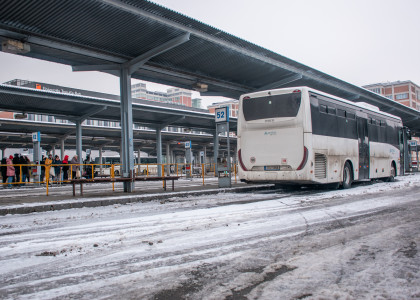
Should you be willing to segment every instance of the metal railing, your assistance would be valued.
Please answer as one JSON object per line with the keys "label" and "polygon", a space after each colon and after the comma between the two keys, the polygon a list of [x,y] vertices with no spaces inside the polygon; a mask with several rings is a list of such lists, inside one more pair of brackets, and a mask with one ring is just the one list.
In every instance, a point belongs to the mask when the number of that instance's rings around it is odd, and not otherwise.
{"label": "metal railing", "polygon": [[[115,178],[121,174],[121,164],[93,164],[51,164],[47,165],[43,164],[0,164],[1,173],[3,180],[1,184],[8,187],[28,185],[27,184],[37,185],[45,184],[48,196],[50,186],[54,184],[60,184],[71,183],[71,179],[78,178],[94,179],[100,177],[106,177]],[[161,172],[162,176],[175,176],[193,178],[202,178],[203,185],[205,185],[205,178],[212,178],[217,176],[214,164],[168,163],[170,164],[135,164],[134,168],[135,176],[158,176],[158,168],[161,168]],[[232,163],[232,173],[236,184],[237,181],[237,165]],[[15,170],[15,175],[11,176],[7,176],[7,167],[13,166]],[[113,191],[116,189],[112,181]],[[12,176],[12,181],[8,178]],[[2,176],[6,173],[5,177]]]}

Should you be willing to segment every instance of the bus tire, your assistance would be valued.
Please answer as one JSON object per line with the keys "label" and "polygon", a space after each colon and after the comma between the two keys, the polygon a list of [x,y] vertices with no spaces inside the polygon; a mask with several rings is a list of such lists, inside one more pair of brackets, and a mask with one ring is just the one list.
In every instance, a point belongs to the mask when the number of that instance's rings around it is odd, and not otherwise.
{"label": "bus tire", "polygon": [[395,164],[393,163],[391,163],[390,177],[389,175],[387,182],[393,182],[395,181],[396,171]]}
{"label": "bus tire", "polygon": [[346,162],[343,169],[343,180],[342,185],[343,189],[347,189],[351,188],[352,182],[353,182],[352,169],[349,163],[347,162]]}

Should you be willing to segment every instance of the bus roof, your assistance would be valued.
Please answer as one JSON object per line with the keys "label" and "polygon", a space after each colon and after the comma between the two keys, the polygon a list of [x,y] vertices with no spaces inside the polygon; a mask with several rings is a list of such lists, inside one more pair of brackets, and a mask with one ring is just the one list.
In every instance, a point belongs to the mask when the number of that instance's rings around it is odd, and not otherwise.
{"label": "bus roof", "polygon": [[400,117],[381,111],[379,108],[372,105],[367,105],[363,102],[358,103],[335,96],[306,86],[299,86],[297,87],[292,87],[277,89],[268,90],[255,92],[242,95],[240,98],[241,101],[245,97],[254,97],[262,93],[267,93],[268,91],[273,92],[278,92],[282,91],[287,92],[292,92],[296,90],[304,90],[340,101],[341,102],[357,107],[361,109],[366,110],[386,116],[393,118],[402,122]]}

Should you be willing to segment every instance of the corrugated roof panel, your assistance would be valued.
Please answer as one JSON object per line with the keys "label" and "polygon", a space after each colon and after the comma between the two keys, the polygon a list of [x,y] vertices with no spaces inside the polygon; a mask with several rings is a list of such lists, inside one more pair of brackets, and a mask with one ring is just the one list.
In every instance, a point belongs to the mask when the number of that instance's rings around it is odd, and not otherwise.
{"label": "corrugated roof panel", "polygon": [[13,38],[29,42],[32,50],[25,55],[73,65],[115,63],[120,63],[134,58],[186,32],[191,32],[190,41],[153,58],[131,77],[190,89],[199,80],[208,84],[209,92],[220,93],[237,97],[242,93],[258,89],[272,83],[297,74],[302,75],[302,79],[287,85],[304,85],[345,98],[358,98],[362,101],[376,105],[381,105],[397,114],[413,117],[418,116],[419,112],[380,96],[316,70],[191,18],[150,2],[142,0],[88,0],[54,1],[44,0],[28,1],[0,0],[0,39]]}

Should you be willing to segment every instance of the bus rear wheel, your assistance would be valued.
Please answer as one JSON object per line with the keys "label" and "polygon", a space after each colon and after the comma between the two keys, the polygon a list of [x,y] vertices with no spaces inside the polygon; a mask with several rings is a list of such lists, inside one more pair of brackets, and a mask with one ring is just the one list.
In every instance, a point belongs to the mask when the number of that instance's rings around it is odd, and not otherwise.
{"label": "bus rear wheel", "polygon": [[387,181],[389,182],[393,182],[395,181],[396,171],[395,165],[392,162],[391,167],[390,176],[389,176]]}
{"label": "bus rear wheel", "polygon": [[343,180],[342,185],[343,189],[347,189],[351,188],[351,187],[353,180],[352,176],[351,167],[349,163],[347,161],[344,166],[343,173]]}

